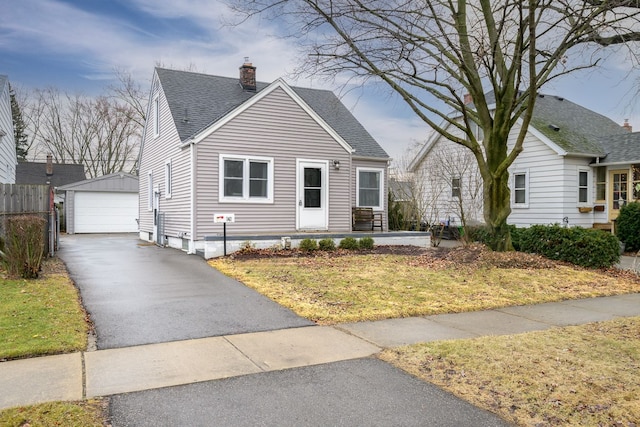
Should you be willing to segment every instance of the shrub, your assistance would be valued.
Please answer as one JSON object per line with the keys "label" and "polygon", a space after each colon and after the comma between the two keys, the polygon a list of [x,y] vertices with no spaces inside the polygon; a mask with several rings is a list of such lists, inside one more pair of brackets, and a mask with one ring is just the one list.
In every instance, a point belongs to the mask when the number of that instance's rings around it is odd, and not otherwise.
{"label": "shrub", "polygon": [[302,239],[299,245],[299,248],[301,251],[308,252],[314,251],[318,249],[318,244],[316,240],[308,238]]}
{"label": "shrub", "polygon": [[[483,225],[478,226],[469,226],[464,229],[467,237],[466,240],[470,242],[478,242],[489,246],[490,234],[488,228]],[[519,228],[514,225],[508,225],[510,232],[513,246],[516,251],[521,251],[520,244],[521,236],[526,228]]]}
{"label": "shrub", "polygon": [[368,250],[373,249],[374,245],[374,239],[371,237],[367,236],[360,239],[358,243],[360,249],[366,249]]}
{"label": "shrub", "polygon": [[616,234],[620,240],[625,243],[625,249],[629,251],[635,251],[640,250],[640,202],[635,202],[624,205],[620,210],[619,215],[616,221]]}
{"label": "shrub", "polygon": [[542,255],[550,259],[569,262],[580,266],[592,268],[603,268],[610,267],[620,260],[619,246],[617,237],[603,230],[586,229],[579,227],[564,228],[558,225],[547,226],[543,225],[535,225],[529,228],[520,230],[520,250],[524,252],[535,253]]}
{"label": "shrub", "polygon": [[337,248],[332,238],[324,238],[319,241],[318,246],[320,250],[327,251],[333,251]]}
{"label": "shrub", "polygon": [[44,255],[45,241],[46,220],[40,217],[33,215],[20,215],[7,218],[5,222],[5,236],[6,240],[4,243],[5,248],[2,257],[2,261],[9,275],[15,277],[20,277],[29,279],[38,277]]}
{"label": "shrub", "polygon": [[339,248],[344,249],[351,250],[355,250],[359,249],[359,244],[357,240],[355,238],[351,237],[346,237],[341,240],[339,244]]}

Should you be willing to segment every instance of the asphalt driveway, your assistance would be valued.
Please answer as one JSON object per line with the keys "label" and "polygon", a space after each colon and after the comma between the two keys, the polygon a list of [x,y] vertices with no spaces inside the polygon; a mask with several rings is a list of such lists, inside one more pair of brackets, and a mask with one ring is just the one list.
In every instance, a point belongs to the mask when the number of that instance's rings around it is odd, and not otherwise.
{"label": "asphalt driveway", "polygon": [[65,263],[73,280],[80,290],[84,305],[95,324],[98,348],[103,349],[261,331],[307,326],[313,324],[240,283],[223,275],[207,265],[201,257],[186,254],[178,250],[162,248],[141,241],[134,234],[102,235],[67,235],[62,237],[58,255]]}

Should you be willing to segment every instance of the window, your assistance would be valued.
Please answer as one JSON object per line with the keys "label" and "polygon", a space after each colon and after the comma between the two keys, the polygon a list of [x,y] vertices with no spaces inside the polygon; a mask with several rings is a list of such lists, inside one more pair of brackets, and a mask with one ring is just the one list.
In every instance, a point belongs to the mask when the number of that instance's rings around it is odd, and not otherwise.
{"label": "window", "polygon": [[640,201],[640,164],[634,164],[636,165],[632,165],[632,196],[633,200]]}
{"label": "window", "polygon": [[358,207],[369,207],[381,209],[383,208],[383,202],[384,198],[383,193],[383,182],[384,178],[382,169],[371,169],[357,168],[357,199],[356,203]]}
{"label": "window", "polygon": [[156,95],[153,100],[153,127],[154,137],[158,136],[160,132],[160,122],[159,101],[159,97]]}
{"label": "window", "polygon": [[484,137],[483,129],[476,123],[472,121],[471,120],[470,126],[472,134],[474,135],[477,141],[478,142],[482,142]]}
{"label": "window", "polygon": [[606,167],[601,166],[596,168],[596,200],[601,201],[606,200],[606,171],[607,173]]}
{"label": "window", "polygon": [[589,174],[588,170],[578,170],[578,204],[585,204],[589,203]]}
{"label": "window", "polygon": [[273,158],[232,156],[227,155],[220,155],[220,200],[230,202],[248,202],[269,203],[273,202]]}
{"label": "window", "polygon": [[149,211],[153,210],[153,199],[154,195],[153,188],[153,176],[152,171],[148,171],[148,209]]}
{"label": "window", "polygon": [[513,192],[513,199],[514,207],[524,208],[528,207],[528,172],[518,172],[514,174],[513,183],[514,181]]}
{"label": "window", "polygon": [[461,196],[461,178],[457,177],[453,177],[451,181],[451,197],[454,198],[458,198],[458,200]]}
{"label": "window", "polygon": [[172,164],[170,159],[166,161],[165,166],[165,198],[169,199],[170,198],[172,197]]}

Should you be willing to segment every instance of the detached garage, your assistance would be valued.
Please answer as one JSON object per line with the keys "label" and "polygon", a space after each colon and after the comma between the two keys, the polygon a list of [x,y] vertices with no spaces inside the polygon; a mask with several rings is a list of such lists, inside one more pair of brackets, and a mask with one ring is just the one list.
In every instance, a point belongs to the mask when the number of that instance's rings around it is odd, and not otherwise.
{"label": "detached garage", "polygon": [[57,190],[66,192],[64,209],[66,217],[67,234],[86,233],[107,233],[138,232],[138,208],[139,204],[138,189],[138,177],[123,173],[116,173],[74,183],[57,188]]}

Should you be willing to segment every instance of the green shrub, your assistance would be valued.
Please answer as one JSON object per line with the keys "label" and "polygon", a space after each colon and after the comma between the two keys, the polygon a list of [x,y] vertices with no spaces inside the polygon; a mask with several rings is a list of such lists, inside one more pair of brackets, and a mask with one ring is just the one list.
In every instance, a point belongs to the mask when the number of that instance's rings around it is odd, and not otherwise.
{"label": "green shrub", "polygon": [[339,248],[344,249],[351,250],[355,250],[359,249],[359,244],[357,240],[355,238],[351,237],[346,237],[341,240],[339,244]]}
{"label": "green shrub", "polygon": [[39,273],[44,255],[45,241],[46,220],[40,217],[33,215],[19,215],[10,217],[5,220],[5,236],[4,249],[2,257],[2,261],[9,275],[15,277],[21,277],[26,279],[37,278]]}
{"label": "green shrub", "polygon": [[314,251],[318,249],[318,244],[316,240],[308,238],[302,239],[299,245],[299,249],[302,251],[309,252]]}
{"label": "green shrub", "polygon": [[368,250],[373,249],[374,245],[374,240],[371,236],[368,236],[361,238],[358,243],[360,249],[364,249]]}
{"label": "green shrub", "polygon": [[551,259],[569,262],[580,266],[592,268],[603,268],[610,267],[619,261],[620,256],[618,239],[610,233],[601,230],[587,229],[576,227],[567,228],[556,225],[549,226],[543,225],[535,225],[520,231],[519,242],[520,251],[539,254]]}
{"label": "green shrub", "polygon": [[640,250],[640,202],[634,202],[625,205],[620,210],[619,215],[616,221],[616,234],[620,240],[620,241],[625,243],[625,249],[629,251],[635,251]]}
{"label": "green shrub", "polygon": [[318,246],[320,250],[327,251],[333,251],[337,248],[332,238],[324,238],[319,241]]}

